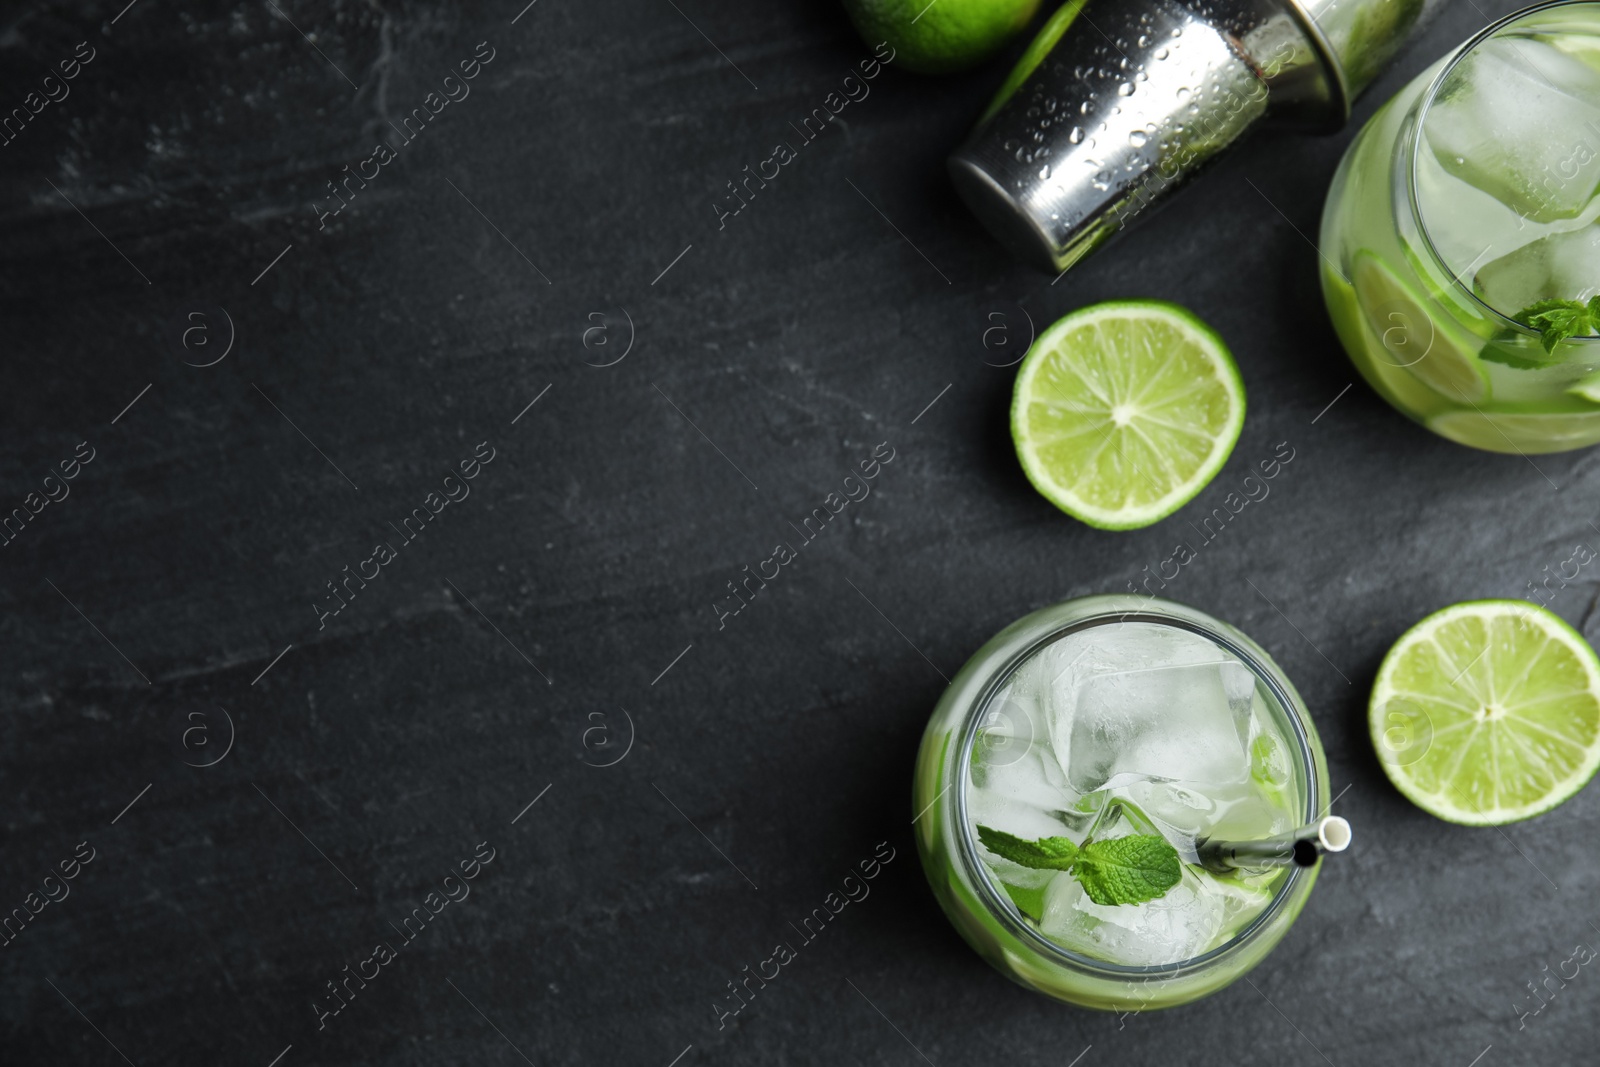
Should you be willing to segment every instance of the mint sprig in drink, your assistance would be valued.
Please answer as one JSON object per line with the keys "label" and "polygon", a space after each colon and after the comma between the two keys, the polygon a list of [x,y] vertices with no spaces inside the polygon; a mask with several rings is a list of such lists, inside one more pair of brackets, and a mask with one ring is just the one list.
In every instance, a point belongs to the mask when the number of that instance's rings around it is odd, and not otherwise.
{"label": "mint sprig in drink", "polygon": [[968,662],[941,700],[923,739],[915,788],[918,844],[931,885],[953,923],[979,952],[1015,980],[1060,999],[1100,1009],[1141,1010],[1180,1004],[1220,989],[1255,965],[1285,934],[1310,893],[1317,869],[1277,866],[1219,870],[1202,862],[1210,842],[1272,839],[1314,820],[1329,803],[1322,747],[1293,688],[1263,650],[1240,633],[1194,610],[1159,600],[1113,596],[1078,599],[1036,613],[1006,629]]}
{"label": "mint sprig in drink", "polygon": [[1321,238],[1323,288],[1333,322],[1348,353],[1367,381],[1395,407],[1448,439],[1491,451],[1532,453],[1566,450],[1600,441],[1600,226],[1600,2],[1563,2],[1534,7],[1491,26],[1414,80],[1383,107],[1357,136],[1335,176],[1323,218]]}

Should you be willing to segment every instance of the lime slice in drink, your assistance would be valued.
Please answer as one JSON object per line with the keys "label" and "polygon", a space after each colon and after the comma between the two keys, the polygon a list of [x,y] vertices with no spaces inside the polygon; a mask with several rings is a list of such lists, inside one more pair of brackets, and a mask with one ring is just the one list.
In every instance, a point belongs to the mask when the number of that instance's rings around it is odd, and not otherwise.
{"label": "lime slice in drink", "polygon": [[1555,34],[1545,39],[1548,44],[1600,72],[1600,42],[1596,42],[1593,34],[1600,31],[1600,26],[1594,26],[1592,17],[1584,21],[1590,21],[1591,25],[1587,32]]}
{"label": "lime slice in drink", "polygon": [[1467,342],[1442,315],[1429,315],[1425,302],[1371,253],[1359,252],[1354,259],[1353,282],[1362,310],[1381,344],[1373,353],[1375,359],[1409,372],[1444,397],[1462,403],[1480,403],[1489,399],[1489,381],[1475,354],[1480,345]]}
{"label": "lime slice in drink", "polygon": [[1506,413],[1471,411],[1454,411],[1431,417],[1426,424],[1429,429],[1450,440],[1487,451],[1522,454],[1564,451],[1600,442],[1600,411],[1540,414],[1534,413]]}
{"label": "lime slice in drink", "polygon": [[1566,390],[1568,394],[1592,403],[1600,404],[1600,372],[1595,372],[1580,379]]}
{"label": "lime slice in drink", "polygon": [[1489,600],[1456,604],[1426,617],[1398,640],[1380,666],[1369,704],[1370,735],[1386,774],[1402,794],[1424,810],[1444,820],[1465,825],[1497,825],[1535,816],[1560,804],[1586,785],[1600,765],[1600,659],[1577,632],[1552,612],[1525,601]]}
{"label": "lime slice in drink", "polygon": [[1243,424],[1246,394],[1237,367],[1221,338],[1185,308],[1159,301],[1113,301],[1082,308],[1059,320],[1038,337],[1018,372],[1011,417],[1013,440],[1026,475],[1038,491],[1066,513],[1100,529],[1131,529],[1149,525],[1179,509],[1213,478],[1233,449]]}
{"label": "lime slice in drink", "polygon": [[1393,406],[1415,418],[1446,407],[1449,403],[1408,371],[1393,365],[1393,357],[1382,347],[1361,310],[1354,289],[1337,270],[1324,262],[1322,270],[1323,291],[1335,332],[1368,384]]}

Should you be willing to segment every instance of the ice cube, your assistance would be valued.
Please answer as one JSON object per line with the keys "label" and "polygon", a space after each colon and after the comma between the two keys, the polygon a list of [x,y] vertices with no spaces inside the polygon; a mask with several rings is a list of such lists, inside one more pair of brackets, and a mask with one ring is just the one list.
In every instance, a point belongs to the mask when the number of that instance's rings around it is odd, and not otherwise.
{"label": "ice cube", "polygon": [[1064,734],[1062,721],[1056,720],[1053,740],[1057,758],[1063,758],[1069,784],[1080,793],[1093,792],[1120,775],[1182,780],[1201,788],[1244,780],[1249,771],[1246,739],[1241,739],[1218,662],[1198,664],[1178,664],[1094,675],[1078,688],[1069,731]]}
{"label": "ice cube", "polygon": [[1489,305],[1509,317],[1539,301],[1549,299],[1567,299],[1585,301],[1600,292],[1600,225],[1591,224],[1540,238],[1490,262],[1477,271],[1474,281],[1474,292]]}
{"label": "ice cube", "polygon": [[999,764],[984,764],[981,751],[975,751],[972,788],[968,795],[968,815],[974,825],[985,826],[1027,839],[1068,834],[1069,826],[1059,813],[1077,798],[1068,788],[1064,775],[1046,742],[1027,745],[1020,755],[1008,750]]}
{"label": "ice cube", "polygon": [[1148,966],[1176,963],[1208,952],[1220,933],[1224,918],[1224,902],[1220,895],[1208,891],[1191,869],[1185,868],[1181,881],[1160,898],[1137,905],[1100,906],[1090,901],[1077,879],[1066,873],[1057,875],[1045,889],[1040,932],[1073,952],[1125,965]]}
{"label": "ice cube", "polygon": [[1098,750],[1086,750],[1077,774],[1071,773],[1072,743],[1077,715],[1085,706],[1084,697],[1107,679],[1135,672],[1172,669],[1224,661],[1225,655],[1207,638],[1173,627],[1137,622],[1122,622],[1095,627],[1069,635],[1044,649],[1015,680],[1016,689],[1042,693],[1052,744],[1063,768],[1069,770],[1069,780],[1077,791],[1085,794],[1102,788],[1117,771],[1108,765],[1095,767],[1089,757],[1106,755]]}
{"label": "ice cube", "polygon": [[1257,680],[1255,674],[1241,662],[1229,661],[1221,664],[1219,668],[1223,687],[1240,741],[1247,747],[1256,731],[1254,708],[1257,690]]}
{"label": "ice cube", "polygon": [[985,788],[991,775],[1029,756],[1037,746],[1042,746],[1048,756],[1049,728],[1040,696],[1028,685],[1018,686],[1014,680],[992,698],[978,725],[972,757],[972,779],[974,787]]}
{"label": "ice cube", "polygon": [[1216,810],[1216,803],[1185,783],[1160,779],[1146,779],[1121,791],[1155,824],[1157,831],[1183,853],[1185,841],[1193,852],[1193,839],[1209,826]]}
{"label": "ice cube", "polygon": [[1096,820],[1088,827],[1086,840],[1106,840],[1135,834],[1154,835],[1164,839],[1175,848],[1185,862],[1198,862],[1196,839],[1200,827],[1204,825],[1203,815],[1214,810],[1215,806],[1210,800],[1176,783],[1158,779],[1139,779],[1129,782],[1129,776],[1123,775],[1111,780],[1118,784],[1103,792],[1090,795],[1109,797]]}
{"label": "ice cube", "polygon": [[1423,134],[1430,149],[1444,169],[1499,200],[1520,215],[1542,223],[1579,216],[1600,186],[1600,72],[1549,44],[1525,37],[1503,36],[1481,42],[1451,70],[1424,119]]}
{"label": "ice cube", "polygon": [[[1081,674],[1110,673],[1165,666],[1210,663],[1225,659],[1225,654],[1210,639],[1173,626],[1141,622],[1121,622],[1088,629],[1072,636],[1080,651],[1072,656],[1071,663]],[[1066,641],[1059,642],[1063,655],[1069,650]]]}
{"label": "ice cube", "polygon": [[1085,837],[1101,816],[1110,798],[1110,794],[1104,790],[1077,797],[1079,798],[1055,814],[1069,828],[1070,834],[1075,840]]}
{"label": "ice cube", "polygon": [[1257,683],[1254,673],[1242,663],[1237,661],[1224,661],[1219,668],[1223,688],[1231,706],[1236,706],[1242,703],[1247,711],[1254,697]]}
{"label": "ice cube", "polygon": [[1222,905],[1222,919],[1226,936],[1230,936],[1245,925],[1271,902],[1273,892],[1270,886],[1282,873],[1282,868],[1273,868],[1263,876],[1253,876],[1242,874],[1221,878],[1204,877],[1200,881],[1205,890],[1219,898]]}
{"label": "ice cube", "polygon": [[[1111,798],[1103,807],[1089,831],[1089,837],[1096,840],[1107,840],[1137,834],[1151,834],[1160,835],[1160,831],[1140,805],[1122,798]],[[1141,780],[1138,785],[1146,784]]]}

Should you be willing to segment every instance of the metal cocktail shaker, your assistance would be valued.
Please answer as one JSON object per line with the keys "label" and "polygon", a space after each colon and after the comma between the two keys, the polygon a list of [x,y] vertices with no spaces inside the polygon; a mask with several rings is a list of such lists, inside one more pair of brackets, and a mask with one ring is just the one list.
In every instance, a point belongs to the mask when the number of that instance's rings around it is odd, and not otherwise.
{"label": "metal cocktail shaker", "polygon": [[1348,121],[1352,99],[1372,82],[1412,32],[1443,5],[1443,0],[1070,0],[1045,26],[967,141],[948,160],[959,194],[992,234],[1022,260],[1052,272],[1064,271],[1172,193],[1265,117],[1302,129],[1332,132]]}

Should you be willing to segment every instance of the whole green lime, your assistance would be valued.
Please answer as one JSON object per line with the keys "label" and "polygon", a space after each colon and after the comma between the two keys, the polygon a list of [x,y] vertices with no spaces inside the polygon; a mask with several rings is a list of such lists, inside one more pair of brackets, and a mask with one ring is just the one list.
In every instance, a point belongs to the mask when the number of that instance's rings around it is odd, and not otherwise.
{"label": "whole green lime", "polygon": [[870,46],[886,41],[894,50],[894,64],[922,73],[946,73],[966,69],[990,57],[1031,22],[1041,0],[844,0],[845,7],[858,32]]}

